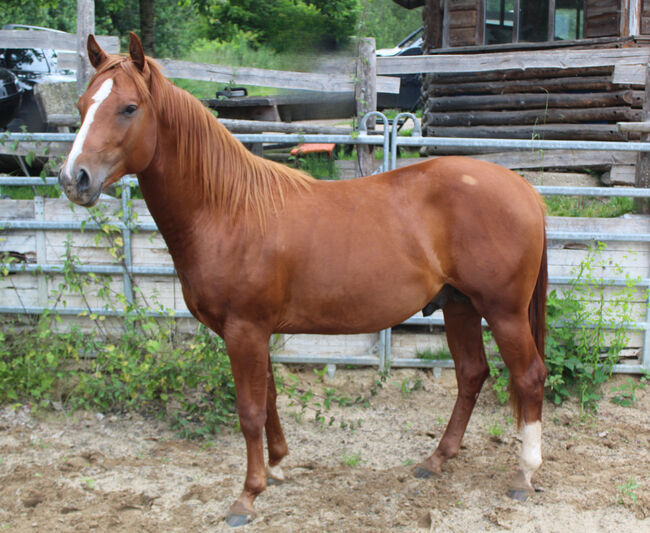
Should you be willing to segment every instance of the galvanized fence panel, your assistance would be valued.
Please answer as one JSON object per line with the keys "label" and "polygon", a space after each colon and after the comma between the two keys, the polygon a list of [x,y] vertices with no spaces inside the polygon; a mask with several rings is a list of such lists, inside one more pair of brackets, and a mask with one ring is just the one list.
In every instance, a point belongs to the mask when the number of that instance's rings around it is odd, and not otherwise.
{"label": "galvanized fence panel", "polygon": [[[235,134],[242,143],[300,143],[304,142],[383,146],[383,162],[380,171],[396,168],[397,150],[399,146],[410,147],[434,146],[540,150],[559,149],[650,152],[650,142],[562,141],[500,139],[438,138],[422,137],[418,119],[409,113],[401,113],[391,123],[382,113],[374,112],[361,120],[358,134],[348,135],[302,134]],[[158,228],[152,223],[132,223],[130,209],[130,185],[138,181],[132,177],[124,177],[122,181],[122,221],[115,225],[121,232],[125,252],[123,265],[75,265],[74,269],[79,272],[122,276],[124,293],[128,302],[133,302],[133,275],[176,276],[172,266],[133,266],[131,237],[134,231],[155,232]],[[382,369],[391,366],[430,367],[452,367],[454,362],[447,360],[427,360],[416,358],[391,358],[391,328],[379,333],[377,345],[366,355],[347,356],[315,355],[274,355],[274,361],[328,364],[376,365]],[[0,228],[7,230],[38,230],[91,231],[101,229],[93,222],[4,219],[0,213]],[[650,199],[650,190],[631,188],[537,186],[538,190],[545,195],[622,196]],[[650,242],[650,233],[618,233],[559,231],[549,231],[549,240]],[[643,353],[638,364],[618,364],[613,369],[618,372],[637,373],[650,369],[650,305],[647,305],[645,321],[631,323],[630,327],[644,332]],[[0,135],[0,153],[3,143],[30,142],[42,143],[59,142],[72,143],[75,134],[59,133],[12,133]],[[0,177],[0,186],[32,186],[57,184],[56,178]],[[61,273],[63,265],[35,264],[9,265],[9,272]],[[50,309],[45,306],[14,306],[0,305],[0,313],[17,314],[38,314]],[[444,320],[438,316],[414,316],[403,323],[407,325],[444,326]],[[400,137],[396,127],[400,119],[412,119],[415,125],[410,137]],[[379,118],[383,124],[383,134],[368,134],[366,124],[370,115]],[[75,316],[87,310],[71,307],[56,309],[59,314]],[[106,316],[123,316],[121,310],[94,309],[90,311]],[[572,279],[568,277],[549,277],[550,284],[568,284]],[[608,278],[605,283],[612,286],[623,286],[627,281],[622,278]],[[174,317],[192,317],[186,309],[173,309]],[[151,311],[145,313],[150,316],[169,316],[165,311]],[[650,287],[650,278],[645,277],[637,284],[642,287]]]}

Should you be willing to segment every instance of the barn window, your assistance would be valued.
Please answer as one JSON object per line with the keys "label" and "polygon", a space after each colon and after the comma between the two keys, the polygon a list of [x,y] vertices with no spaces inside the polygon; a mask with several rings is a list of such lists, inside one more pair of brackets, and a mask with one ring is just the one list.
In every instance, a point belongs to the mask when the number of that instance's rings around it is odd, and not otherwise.
{"label": "barn window", "polygon": [[583,36],[584,8],[582,0],[555,0],[554,27],[554,40],[568,40],[581,39]]}
{"label": "barn window", "polygon": [[583,37],[584,11],[584,0],[485,0],[485,44],[493,44],[519,42],[541,42],[553,40],[568,40],[579,39]]}

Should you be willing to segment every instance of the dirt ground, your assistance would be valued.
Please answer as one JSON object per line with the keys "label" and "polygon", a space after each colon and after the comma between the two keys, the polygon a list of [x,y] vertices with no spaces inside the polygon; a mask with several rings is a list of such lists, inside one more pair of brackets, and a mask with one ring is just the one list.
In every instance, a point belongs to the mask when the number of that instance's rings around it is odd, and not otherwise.
{"label": "dirt ground", "polygon": [[[451,411],[455,397],[455,379],[449,370],[436,380],[429,371],[395,369],[368,407],[335,408],[326,414],[337,418],[330,427],[317,428],[309,411],[302,416],[285,395],[280,397],[280,411],[291,452],[283,464],[287,482],[271,487],[257,499],[258,519],[239,531],[341,531],[350,532],[402,531],[471,532],[486,531],[549,532],[650,532],[650,387],[637,393],[638,401],[632,408],[612,404],[610,387],[623,384],[627,378],[619,375],[606,386],[607,393],[595,415],[581,416],[577,405],[545,406],[543,448],[545,462],[534,480],[541,490],[523,504],[506,497],[509,480],[518,463],[519,442],[507,408],[499,405],[489,383],[483,390],[458,457],[448,462],[441,476],[426,480],[412,477],[413,464],[433,451]],[[243,485],[245,448],[241,434],[228,428],[208,442],[179,440],[165,422],[132,414],[72,413],[56,412],[34,415],[27,406],[6,406],[0,409],[0,531],[145,531],[149,532],[232,531],[222,520]],[[377,375],[373,370],[338,370],[333,380],[321,383],[311,369],[290,370],[299,375],[301,386],[316,391],[328,386],[352,396],[367,392]],[[340,420],[362,422],[353,430],[341,427]]]}

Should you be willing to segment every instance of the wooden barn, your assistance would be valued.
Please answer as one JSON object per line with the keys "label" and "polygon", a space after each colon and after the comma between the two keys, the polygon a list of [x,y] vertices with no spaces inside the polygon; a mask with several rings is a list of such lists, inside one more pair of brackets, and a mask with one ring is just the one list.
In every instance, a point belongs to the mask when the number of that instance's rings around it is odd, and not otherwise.
{"label": "wooden barn", "polygon": [[[424,5],[423,20],[425,28],[423,66],[423,127],[427,136],[604,140],[639,139],[639,132],[623,131],[617,124],[623,122],[638,122],[646,119],[645,102],[646,73],[650,48],[650,0],[430,0],[422,1],[394,0],[408,9]],[[450,153],[434,147],[428,150],[429,154]],[[635,163],[632,159],[615,163],[629,165]]]}

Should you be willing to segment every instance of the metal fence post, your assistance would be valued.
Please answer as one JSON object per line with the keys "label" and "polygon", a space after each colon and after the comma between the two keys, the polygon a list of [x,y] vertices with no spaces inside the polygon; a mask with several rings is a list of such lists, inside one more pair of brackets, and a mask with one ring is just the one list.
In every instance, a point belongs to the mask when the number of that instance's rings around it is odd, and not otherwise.
{"label": "metal fence post", "polygon": [[123,284],[125,296],[128,303],[132,304],[134,301],[134,297],[132,283],[133,267],[131,241],[131,218],[132,214],[131,195],[131,185],[129,179],[123,179],[122,182],[121,198],[122,202],[122,219],[123,223],[122,234],[124,260],[123,258],[124,265]]}

